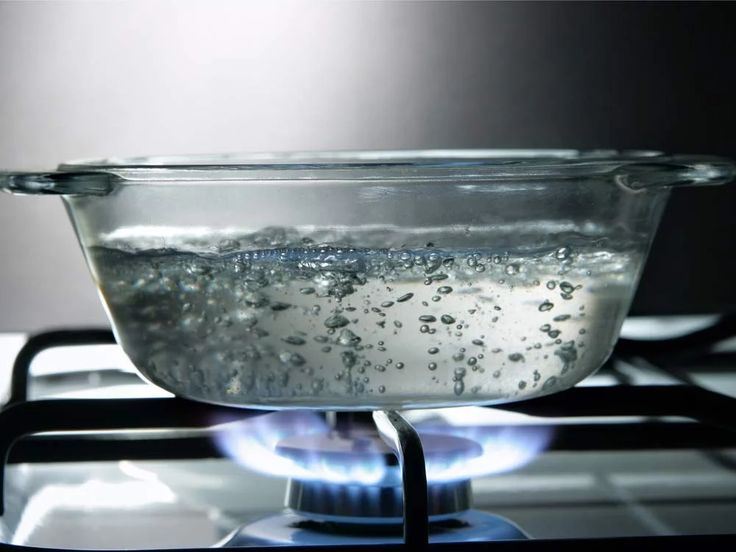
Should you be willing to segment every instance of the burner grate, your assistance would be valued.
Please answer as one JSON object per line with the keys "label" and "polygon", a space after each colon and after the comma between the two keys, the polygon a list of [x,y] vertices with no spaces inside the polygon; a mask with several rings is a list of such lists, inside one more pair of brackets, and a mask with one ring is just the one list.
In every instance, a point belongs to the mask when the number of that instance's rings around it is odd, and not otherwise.
{"label": "burner grate", "polygon": [[[208,405],[179,398],[151,399],[83,399],[27,401],[28,369],[33,358],[41,351],[53,346],[107,343],[115,342],[110,331],[102,330],[66,330],[37,335],[30,339],[19,355],[13,367],[11,401],[0,413],[0,508],[2,503],[4,465],[9,461],[56,461],[88,459],[199,458],[220,456],[203,431],[210,427],[215,416],[220,420],[238,420],[264,412]],[[629,416],[648,417],[675,416],[689,418],[698,422],[665,423],[656,421],[601,424],[566,424],[560,427],[550,448],[568,450],[670,448],[722,448],[736,445],[736,400],[692,385],[630,387],[622,385],[605,388],[578,388],[528,401],[494,406],[501,409],[542,417],[610,417]],[[404,545],[381,544],[382,550],[465,550],[542,549],[564,547],[573,551],[594,548],[606,551],[628,546],[633,549],[668,550],[674,546],[735,547],[736,535],[643,537],[482,542],[428,543],[427,485],[423,451],[416,430],[397,412],[377,412],[373,414],[380,435],[398,458],[402,476],[404,504]],[[42,432],[132,430],[187,429],[156,436],[145,433],[132,440],[130,433],[120,434],[72,436],[34,435]],[[0,549],[22,552],[42,552],[37,548],[0,544]],[[321,547],[309,547],[309,551],[335,550],[335,546]],[[362,546],[340,546],[342,550],[365,550]],[[300,548],[278,547],[283,552]]]}

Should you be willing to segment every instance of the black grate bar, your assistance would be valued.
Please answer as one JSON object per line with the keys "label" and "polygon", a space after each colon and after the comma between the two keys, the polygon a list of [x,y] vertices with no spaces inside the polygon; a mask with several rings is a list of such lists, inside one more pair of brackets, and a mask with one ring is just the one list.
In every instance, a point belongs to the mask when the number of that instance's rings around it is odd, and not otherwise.
{"label": "black grate bar", "polygon": [[[20,439],[12,448],[8,457],[8,463],[32,463],[133,460],[173,460],[222,458],[223,454],[213,443],[212,434],[214,430],[210,430],[204,435],[181,435],[173,434],[155,437],[124,434],[61,435],[53,434],[35,435]],[[546,450],[555,451],[596,451],[669,450],[685,449],[712,450],[736,448],[736,433],[693,423],[636,422],[624,423],[566,424],[554,427],[554,438]],[[552,426],[530,425],[522,428],[534,431]]]}
{"label": "black grate bar", "polygon": [[115,344],[116,342],[112,331],[105,329],[81,329],[77,330],[66,330],[50,331],[31,336],[18,353],[15,360],[12,370],[10,396],[8,404],[14,404],[26,401],[28,397],[28,385],[30,366],[34,358],[41,352],[50,348],[65,346]]}
{"label": "black grate bar", "polygon": [[402,483],[403,488],[404,544],[411,550],[425,550],[428,544],[429,530],[428,505],[428,494],[425,461],[423,449],[419,435],[410,423],[395,411],[376,411],[373,415],[376,426],[381,437],[397,456],[401,467]]}
{"label": "black grate bar", "polygon": [[613,355],[634,356],[664,356],[671,357],[685,356],[692,357],[706,353],[716,344],[726,339],[736,336],[736,315],[724,315],[714,324],[705,328],[679,337],[655,340],[642,340],[620,339],[617,343]]}
{"label": "black grate bar", "polygon": [[697,387],[685,385],[657,386],[577,387],[554,394],[519,402],[494,405],[493,408],[535,416],[568,418],[575,417],[623,416],[643,416],[647,417],[680,416],[736,431],[736,399]]}
{"label": "black grate bar", "polygon": [[156,429],[209,427],[217,423],[239,420],[249,416],[260,415],[264,412],[212,405],[175,398],[154,398],[150,399],[107,399],[42,400],[26,402],[12,405],[0,412],[0,451],[3,468],[0,472],[0,514],[4,513],[4,467],[8,460],[9,452],[17,440],[33,433],[54,431]]}

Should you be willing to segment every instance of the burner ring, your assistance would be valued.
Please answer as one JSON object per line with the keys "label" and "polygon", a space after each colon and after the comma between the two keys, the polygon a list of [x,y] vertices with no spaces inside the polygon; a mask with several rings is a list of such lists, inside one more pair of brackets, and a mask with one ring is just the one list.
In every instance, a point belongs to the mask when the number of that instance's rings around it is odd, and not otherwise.
{"label": "burner ring", "polygon": [[[389,486],[336,483],[320,481],[306,481],[290,479],[287,486],[286,507],[310,517],[319,517],[354,523],[400,523],[403,518],[403,494],[401,486]],[[472,504],[470,479],[439,483],[433,483],[428,486],[428,505],[430,518],[448,515],[471,509]]]}

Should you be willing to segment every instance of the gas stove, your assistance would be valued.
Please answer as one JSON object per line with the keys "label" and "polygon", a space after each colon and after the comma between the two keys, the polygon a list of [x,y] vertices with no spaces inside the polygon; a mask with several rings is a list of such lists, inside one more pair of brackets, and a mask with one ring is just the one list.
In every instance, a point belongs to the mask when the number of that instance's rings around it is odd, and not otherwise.
{"label": "gas stove", "polygon": [[[31,336],[0,335],[0,362],[7,362],[8,399],[0,414],[0,456],[7,462],[0,474],[2,546],[20,552],[34,548],[108,550],[231,547],[330,550],[377,548],[451,550],[521,547],[669,548],[680,543],[732,549],[736,542],[736,359],[732,347],[736,326],[733,316],[694,321],[703,328],[685,327],[677,337],[641,340],[622,339],[607,366],[575,389],[528,401],[497,406],[397,412],[347,413],[242,410],[194,402],[172,396],[141,381],[107,330],[64,330]],[[631,335],[643,321],[630,321]]]}

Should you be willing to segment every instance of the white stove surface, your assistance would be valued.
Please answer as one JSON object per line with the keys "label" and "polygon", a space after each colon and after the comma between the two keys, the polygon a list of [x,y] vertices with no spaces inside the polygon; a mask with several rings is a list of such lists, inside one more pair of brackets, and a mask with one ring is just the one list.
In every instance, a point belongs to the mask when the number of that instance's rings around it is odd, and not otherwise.
{"label": "white stove surface", "polygon": [[[213,545],[242,524],[282,510],[286,481],[246,470],[228,459],[140,461],[17,464],[6,468],[6,513],[0,519],[0,542],[45,547],[86,549],[203,547]],[[543,452],[527,464],[514,471],[473,480],[474,508],[510,518],[534,538],[547,538],[730,533],[736,529],[736,470],[736,450],[717,451],[680,450],[674,451],[590,452]],[[32,368],[31,397],[82,397],[166,396],[164,392],[140,380],[127,359],[115,345],[50,350],[39,355]],[[0,334],[0,389],[6,388],[14,355],[26,339],[20,334]],[[700,373],[697,382],[716,391],[736,396],[736,372]],[[673,379],[654,368],[620,366],[640,384],[675,384]],[[488,420],[490,410],[467,408],[453,413],[464,420]],[[518,424],[536,421],[524,415],[499,413],[498,418]],[[598,374],[586,380],[585,385],[612,385],[613,379]],[[52,376],[72,371],[66,379]],[[100,366],[116,369],[100,372]]]}

